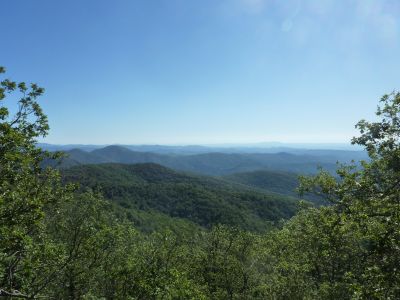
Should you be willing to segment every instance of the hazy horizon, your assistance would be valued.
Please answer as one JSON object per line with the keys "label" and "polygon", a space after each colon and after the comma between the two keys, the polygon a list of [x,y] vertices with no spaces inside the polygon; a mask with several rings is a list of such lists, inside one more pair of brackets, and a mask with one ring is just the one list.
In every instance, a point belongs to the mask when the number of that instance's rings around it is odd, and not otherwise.
{"label": "hazy horizon", "polygon": [[119,143],[92,144],[78,143],[65,144],[43,143],[39,143],[39,145],[51,147],[65,147],[70,149],[82,147],[95,148],[99,148],[111,146],[134,147],[142,148],[153,147],[169,147],[173,148],[175,147],[180,148],[200,147],[212,149],[240,149],[244,150],[249,149],[264,149],[268,150],[281,149],[285,149],[320,150],[340,150],[359,151],[364,149],[357,145],[353,145],[350,143],[292,143],[278,142],[274,142],[244,143],[231,143],[209,144],[156,144],[158,143],[150,144],[141,144],[129,143],[125,144]]}

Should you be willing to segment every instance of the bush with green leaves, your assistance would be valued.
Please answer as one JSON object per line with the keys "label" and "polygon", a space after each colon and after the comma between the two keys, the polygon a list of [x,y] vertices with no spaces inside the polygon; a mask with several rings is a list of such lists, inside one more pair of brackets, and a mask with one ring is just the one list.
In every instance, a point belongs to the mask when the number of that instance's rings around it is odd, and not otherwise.
{"label": "bush with green leaves", "polygon": [[358,123],[361,135],[353,140],[353,144],[364,145],[369,154],[370,161],[363,161],[360,168],[355,165],[343,166],[338,171],[338,178],[322,170],[316,177],[302,177],[299,192],[311,192],[320,195],[330,202],[329,206],[318,209],[313,208],[305,209],[286,224],[282,229],[269,236],[270,241],[267,245],[265,260],[270,268],[266,280],[270,293],[277,298],[350,299],[400,299],[400,118],[400,93],[393,93],[383,97],[376,115],[381,119],[372,123],[363,120]]}
{"label": "bush with green leaves", "polygon": [[[42,169],[42,163],[45,158],[57,156],[43,151],[36,147],[37,138],[46,136],[49,129],[47,118],[37,102],[37,98],[45,91],[35,84],[28,85],[23,82],[16,82],[9,79],[3,79],[0,83],[0,291],[0,295],[10,296],[15,295],[28,295],[33,296],[40,291],[49,279],[44,279],[38,282],[34,272],[41,268],[47,258],[52,255],[52,247],[41,234],[44,228],[43,221],[47,210],[58,202],[68,198],[71,190],[62,185],[58,172],[50,168]],[[0,75],[4,75],[5,69],[0,66]]]}

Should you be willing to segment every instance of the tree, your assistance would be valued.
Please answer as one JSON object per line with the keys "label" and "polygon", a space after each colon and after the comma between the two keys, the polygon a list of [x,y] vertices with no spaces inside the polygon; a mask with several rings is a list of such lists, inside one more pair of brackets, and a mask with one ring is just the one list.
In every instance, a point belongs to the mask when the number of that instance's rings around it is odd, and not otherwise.
{"label": "tree", "polygon": [[[69,190],[62,186],[59,175],[55,170],[41,168],[43,159],[53,156],[36,147],[37,138],[46,136],[49,129],[47,118],[42,111],[36,99],[43,94],[44,90],[35,84],[18,83],[5,78],[0,83],[0,295],[10,296],[15,295],[25,296],[35,294],[35,291],[27,289],[36,265],[41,263],[37,253],[41,253],[45,247],[46,241],[41,238],[40,233],[43,228],[43,220],[46,209],[60,200],[68,197]],[[5,74],[5,69],[0,66],[0,74]],[[16,109],[16,114],[11,114],[12,109]],[[10,99],[6,102],[8,95]]]}
{"label": "tree", "polygon": [[111,208],[111,204],[102,199],[101,196],[89,191],[75,194],[71,201],[60,204],[57,213],[47,214],[46,219],[46,238],[52,241],[59,254],[52,263],[52,267],[41,271],[40,277],[49,278],[46,272],[51,274],[54,278],[46,288],[45,294],[57,299],[79,299],[90,296],[100,296],[110,298],[124,298],[121,294],[124,290],[125,284],[120,272],[126,271],[131,252],[135,249],[138,234],[130,224],[126,224],[115,217]]}
{"label": "tree", "polygon": [[[370,160],[361,162],[361,168],[356,165],[342,166],[338,171],[339,180],[326,172],[322,172],[314,178],[303,178],[300,188],[300,192],[312,192],[322,195],[332,204],[329,209],[337,220],[336,226],[339,230],[335,233],[337,241],[346,241],[343,228],[351,228],[351,233],[356,240],[356,245],[351,249],[358,249],[359,267],[354,266],[346,270],[346,278],[349,296],[372,299],[400,299],[400,149],[400,93],[394,93],[382,97],[376,114],[379,120],[375,122],[368,122],[362,119],[356,126],[360,131],[361,135],[353,139],[352,143],[364,146],[368,152]],[[343,251],[342,256],[349,255],[348,251]],[[318,233],[312,233],[319,237]],[[332,242],[329,247],[333,246]]]}
{"label": "tree", "polygon": [[196,281],[201,283],[206,288],[207,294],[207,299],[263,299],[258,288],[259,282],[256,274],[257,256],[255,255],[256,249],[260,246],[258,238],[252,233],[229,227],[218,225],[202,236],[204,238],[197,243],[198,250],[194,256],[192,269],[196,276]]}

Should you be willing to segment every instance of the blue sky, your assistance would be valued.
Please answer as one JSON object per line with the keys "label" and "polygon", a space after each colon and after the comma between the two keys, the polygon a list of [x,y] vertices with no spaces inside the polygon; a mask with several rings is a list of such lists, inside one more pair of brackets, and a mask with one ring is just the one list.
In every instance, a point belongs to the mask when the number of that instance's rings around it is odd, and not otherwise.
{"label": "blue sky", "polygon": [[51,132],[45,141],[51,143],[120,144],[190,144],[245,143],[268,141],[295,142],[347,142],[355,134],[354,125],[361,118],[371,119],[381,95],[400,88],[400,1],[370,0],[350,1],[320,0],[130,0],[70,0],[66,1],[46,0],[25,1],[15,0],[1,2],[0,23],[2,30],[0,50],[0,64],[7,68],[9,78],[37,82],[47,89],[41,103],[50,120]]}

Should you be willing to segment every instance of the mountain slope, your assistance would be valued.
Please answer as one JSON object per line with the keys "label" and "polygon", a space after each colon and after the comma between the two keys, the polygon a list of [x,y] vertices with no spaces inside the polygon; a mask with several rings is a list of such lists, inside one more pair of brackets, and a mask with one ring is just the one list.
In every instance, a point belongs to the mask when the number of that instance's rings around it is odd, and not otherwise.
{"label": "mountain slope", "polygon": [[250,230],[262,231],[270,227],[272,223],[294,216],[297,199],[272,193],[261,193],[234,186],[223,181],[208,177],[194,176],[177,172],[156,164],[148,163],[135,165],[117,164],[108,164],[76,166],[63,171],[64,180],[71,182],[79,182],[82,186],[101,190],[106,198],[133,212],[141,211],[148,212],[156,212],[174,218],[184,219],[204,227],[208,227],[220,223],[239,227]]}

